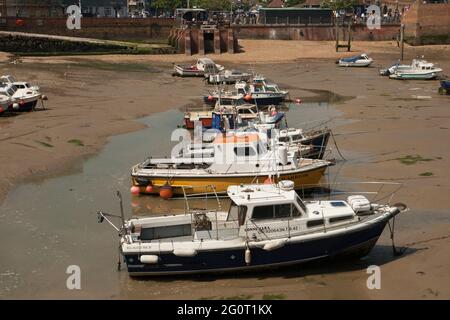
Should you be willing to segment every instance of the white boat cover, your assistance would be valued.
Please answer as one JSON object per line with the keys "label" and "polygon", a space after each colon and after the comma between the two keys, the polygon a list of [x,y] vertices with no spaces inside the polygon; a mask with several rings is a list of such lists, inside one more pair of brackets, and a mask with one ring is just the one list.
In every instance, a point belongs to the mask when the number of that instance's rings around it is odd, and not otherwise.
{"label": "white boat cover", "polygon": [[361,195],[352,195],[347,198],[347,201],[352,208],[356,213],[361,212],[366,212],[371,210],[371,206],[370,202],[365,196]]}

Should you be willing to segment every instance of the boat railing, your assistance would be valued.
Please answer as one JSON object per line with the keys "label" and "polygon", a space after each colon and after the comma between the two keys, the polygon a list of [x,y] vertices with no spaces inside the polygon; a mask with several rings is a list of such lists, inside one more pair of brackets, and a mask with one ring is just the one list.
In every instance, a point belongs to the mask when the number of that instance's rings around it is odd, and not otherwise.
{"label": "boat railing", "polygon": [[[216,189],[214,185],[204,185],[205,190],[204,197],[205,203],[205,207],[202,211],[207,212],[207,211],[211,212],[211,210],[208,210],[208,194],[212,194],[215,199],[217,203],[217,207],[214,209],[215,221],[216,239],[220,238],[219,237],[218,216],[218,211],[222,209],[222,205]],[[194,215],[199,213],[198,210],[191,210],[189,203],[188,197],[184,186],[181,186],[183,193],[184,203],[185,215],[189,214],[191,218],[192,237],[194,238],[195,236]]]}
{"label": "boat railing", "polygon": [[[331,200],[338,196],[341,200],[343,195],[364,195],[372,203],[387,205],[390,205],[398,191],[402,188],[403,184],[395,182],[388,182],[368,181],[360,182],[351,181],[347,182],[336,182],[313,184],[306,184],[302,186],[302,188],[297,191],[301,197],[307,200],[326,199]],[[362,186],[362,188],[354,188],[358,186]]]}

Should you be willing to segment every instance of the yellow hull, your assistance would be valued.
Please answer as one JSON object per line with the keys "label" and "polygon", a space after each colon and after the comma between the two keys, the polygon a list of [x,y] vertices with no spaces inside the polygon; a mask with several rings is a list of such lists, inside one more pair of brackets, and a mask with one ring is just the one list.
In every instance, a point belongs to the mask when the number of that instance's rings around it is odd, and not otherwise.
{"label": "yellow hull", "polygon": [[[269,176],[260,176],[256,179],[254,176],[230,177],[205,176],[203,177],[190,177],[186,178],[180,177],[173,177],[169,182],[167,178],[159,177],[145,177],[150,181],[154,191],[150,193],[146,192],[146,186],[140,186],[133,177],[132,180],[133,186],[139,186],[141,194],[159,194],[160,187],[169,184],[172,188],[175,196],[183,196],[183,188],[184,188],[186,195],[203,194],[208,193],[214,193],[213,188],[207,186],[214,186],[215,192],[220,193],[226,193],[229,186],[234,185],[258,183],[263,183]],[[307,188],[319,183],[326,169],[326,165],[306,172],[297,173],[281,174],[279,180],[290,180],[294,182],[296,189]]]}

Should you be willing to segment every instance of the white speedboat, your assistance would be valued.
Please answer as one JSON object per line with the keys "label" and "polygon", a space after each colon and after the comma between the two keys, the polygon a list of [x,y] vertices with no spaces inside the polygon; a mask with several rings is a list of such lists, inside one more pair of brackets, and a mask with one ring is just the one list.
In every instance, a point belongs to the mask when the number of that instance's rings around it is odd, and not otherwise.
{"label": "white speedboat", "polygon": [[207,74],[213,74],[218,73],[223,70],[224,70],[224,66],[214,63],[210,58],[199,58],[194,65],[174,65],[174,71],[173,75],[177,76],[186,77],[203,77]]}
{"label": "white speedboat", "polygon": [[298,264],[314,260],[335,257],[361,257],[369,254],[389,221],[402,211],[406,210],[406,206],[372,203],[363,195],[353,195],[337,200],[322,200],[304,201],[293,189],[294,185],[293,181],[281,181],[277,184],[263,184],[235,185],[228,187],[227,194],[231,200],[228,211],[222,210],[219,199],[217,209],[202,208],[190,210],[187,202],[185,214],[168,213],[163,216],[136,217],[126,220],[121,212],[122,226],[115,226],[111,220],[114,215],[98,211],[99,222],[107,221],[120,233],[120,252],[124,259],[130,276],[190,274],[213,272],[237,272]]}
{"label": "white speedboat", "polygon": [[435,66],[434,64],[422,59],[413,59],[411,65],[402,65],[392,66],[389,70],[389,78],[393,79],[410,80],[424,80],[433,79],[437,77],[443,70]]}
{"label": "white speedboat", "polygon": [[26,89],[18,88],[14,85],[8,82],[0,82],[0,95],[5,95],[11,99],[13,103],[12,107],[12,111],[29,111],[33,110],[36,106],[39,100],[42,96],[41,93],[35,91],[30,89]]}
{"label": "white speedboat", "polygon": [[336,62],[339,66],[344,67],[367,67],[371,64],[373,63],[373,59],[368,56],[368,55],[364,53],[362,54],[347,58],[342,58],[340,59]]}

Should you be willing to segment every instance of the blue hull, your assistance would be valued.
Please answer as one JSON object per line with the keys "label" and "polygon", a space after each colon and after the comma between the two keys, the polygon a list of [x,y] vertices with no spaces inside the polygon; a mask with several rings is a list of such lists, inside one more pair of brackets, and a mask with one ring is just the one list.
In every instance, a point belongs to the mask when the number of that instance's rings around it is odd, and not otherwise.
{"label": "blue hull", "polygon": [[245,262],[245,249],[202,252],[193,257],[178,257],[171,253],[161,254],[159,264],[140,264],[138,254],[124,255],[130,276],[148,275],[183,274],[209,272],[220,272],[259,269],[300,263],[323,258],[344,255],[355,255],[362,256],[367,255],[376,243],[388,220],[384,220],[368,227],[341,235],[287,244],[283,247],[272,251],[266,251],[260,248],[251,248],[251,263],[248,267]]}

